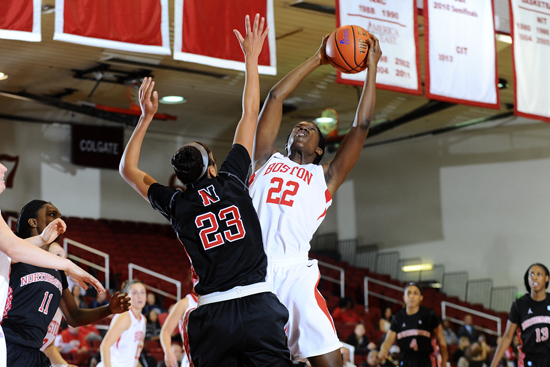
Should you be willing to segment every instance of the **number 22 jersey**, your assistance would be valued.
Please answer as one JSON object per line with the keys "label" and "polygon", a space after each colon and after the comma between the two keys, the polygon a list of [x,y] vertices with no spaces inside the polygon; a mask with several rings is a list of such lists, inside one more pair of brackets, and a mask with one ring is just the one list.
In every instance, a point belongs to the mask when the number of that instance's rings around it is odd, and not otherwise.
{"label": "number 22 jersey", "polygon": [[325,217],[326,211],[332,202],[332,198],[327,188],[323,167],[316,164],[300,165],[279,153],[275,153],[270,158],[251,178],[250,193],[262,227],[264,247],[268,258],[277,258],[284,257],[288,258],[307,257],[310,247],[309,243],[313,235]]}

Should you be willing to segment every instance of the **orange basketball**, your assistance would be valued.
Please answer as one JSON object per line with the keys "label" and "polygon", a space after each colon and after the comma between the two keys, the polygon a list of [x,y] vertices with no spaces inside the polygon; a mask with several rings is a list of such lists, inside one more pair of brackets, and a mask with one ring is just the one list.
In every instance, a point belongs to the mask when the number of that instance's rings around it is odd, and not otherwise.
{"label": "orange basketball", "polygon": [[369,47],[367,41],[370,37],[370,33],[361,27],[354,25],[344,25],[334,30],[328,38],[325,51],[328,59],[333,66],[338,70],[344,73],[357,73],[367,69],[367,55]]}

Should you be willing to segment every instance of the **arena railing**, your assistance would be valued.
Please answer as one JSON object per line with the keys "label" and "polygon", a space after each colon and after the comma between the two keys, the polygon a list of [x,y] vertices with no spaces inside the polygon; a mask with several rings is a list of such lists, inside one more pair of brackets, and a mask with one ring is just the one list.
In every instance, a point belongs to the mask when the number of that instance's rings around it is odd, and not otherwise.
{"label": "arena railing", "polygon": [[[64,249],[67,254],[69,259],[73,260],[74,262],[78,262],[86,265],[97,270],[105,273],[105,287],[108,288],[110,284],[110,270],[109,263],[110,261],[109,254],[103,252],[95,249],[91,247],[70,239],[66,238],[63,241],[63,245]],[[68,247],[70,245],[77,247],[102,257],[104,258],[104,266],[101,266],[71,254],[69,254]]]}
{"label": "arena railing", "polygon": [[340,280],[324,275],[321,274],[321,278],[330,282],[335,283],[340,285],[340,297],[344,299],[345,293],[345,270],[342,268],[322,261],[318,261],[319,266],[323,266],[340,272]]}
{"label": "arena railing", "polygon": [[402,304],[403,300],[397,300],[393,298],[377,293],[369,291],[369,282],[381,285],[387,288],[390,288],[402,292],[404,291],[404,288],[399,286],[370,277],[366,276],[364,279],[364,293],[365,311],[369,313],[369,305],[368,296],[371,295],[377,298],[379,298],[392,303]]}
{"label": "arena railing", "polygon": [[482,312],[466,307],[465,307],[445,301],[441,301],[442,318],[443,320],[447,319],[448,320],[458,324],[465,325],[464,321],[451,317],[446,317],[446,308],[448,307],[456,309],[465,313],[478,316],[482,318],[488,319],[496,322],[497,326],[497,331],[492,330],[482,327],[474,325],[475,328],[482,331],[492,335],[501,336],[502,334],[502,320],[498,317]]}
{"label": "arena railing", "polygon": [[169,293],[156,288],[145,284],[146,288],[151,290],[154,292],[169,298],[174,299],[177,303],[181,298],[181,281],[171,278],[157,272],[151,270],[129,262],[128,267],[128,274],[129,280],[133,280],[133,271],[134,269],[150,275],[157,278],[170,283],[176,285],[177,291],[176,297]]}

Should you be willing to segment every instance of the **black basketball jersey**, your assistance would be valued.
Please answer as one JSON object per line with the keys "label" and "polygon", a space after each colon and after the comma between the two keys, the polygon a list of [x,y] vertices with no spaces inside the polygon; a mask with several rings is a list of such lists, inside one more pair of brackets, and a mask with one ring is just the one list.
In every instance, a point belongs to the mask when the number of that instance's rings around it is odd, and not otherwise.
{"label": "black basketball jersey", "polygon": [[10,285],[2,325],[7,342],[39,350],[47,333],[48,327],[60,304],[62,294],[64,289],[69,287],[64,273],[56,270],[39,267],[23,263],[16,263],[11,265]]}
{"label": "black basketball jersey", "polygon": [[520,341],[520,348],[521,352],[528,355],[537,354],[550,354],[550,335],[549,331],[550,323],[550,295],[546,292],[546,298],[542,301],[536,301],[531,298],[529,294],[525,295],[513,302],[508,319],[513,323],[518,325],[517,333]]}
{"label": "black basketball jersey", "polygon": [[390,330],[397,334],[396,339],[402,354],[410,356],[418,355],[425,356],[433,353],[433,349],[431,340],[433,331],[440,323],[439,319],[432,309],[426,307],[420,306],[419,311],[412,315],[407,315],[405,308],[399,311],[391,321]]}
{"label": "black basketball jersey", "polygon": [[214,292],[228,290],[236,286],[243,286],[265,281],[267,260],[263,247],[260,224],[248,192],[247,178],[251,161],[248,151],[241,145],[235,144],[221,166],[217,177],[203,179],[183,192],[156,183],[150,186],[148,194],[151,205],[170,221],[181,242],[184,246],[190,259],[198,281],[195,285],[195,292],[201,296]]}

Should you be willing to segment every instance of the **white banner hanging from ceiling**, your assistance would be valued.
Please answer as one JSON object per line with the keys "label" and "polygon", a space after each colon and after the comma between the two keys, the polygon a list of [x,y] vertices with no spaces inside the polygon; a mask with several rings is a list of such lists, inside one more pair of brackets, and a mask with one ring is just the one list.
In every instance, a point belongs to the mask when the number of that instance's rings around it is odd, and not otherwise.
{"label": "white banner hanging from ceiling", "polygon": [[[378,64],[377,75],[377,88],[418,95],[422,94],[420,75],[420,66],[418,44],[418,33],[416,0],[394,1],[336,0],[336,15],[337,27],[344,25],[357,25],[365,29],[379,39],[383,54]],[[355,74],[347,74],[337,71],[337,82],[345,84],[358,85],[363,85],[366,78],[366,71]]]}
{"label": "white banner hanging from ceiling", "polygon": [[425,82],[427,98],[454,103],[499,109],[501,104],[499,100],[495,34],[494,27],[494,13],[492,0],[424,0],[424,30],[426,57],[426,72]]}
{"label": "white banner hanging from ceiling", "polygon": [[2,4],[0,7],[0,38],[6,39],[27,41],[34,42],[41,42],[41,0],[2,0]]}
{"label": "white banner hanging from ceiling", "polygon": [[513,50],[515,97],[514,110],[517,115],[544,121],[550,123],[550,9],[550,1],[510,0],[511,16],[511,33],[513,40]]}

